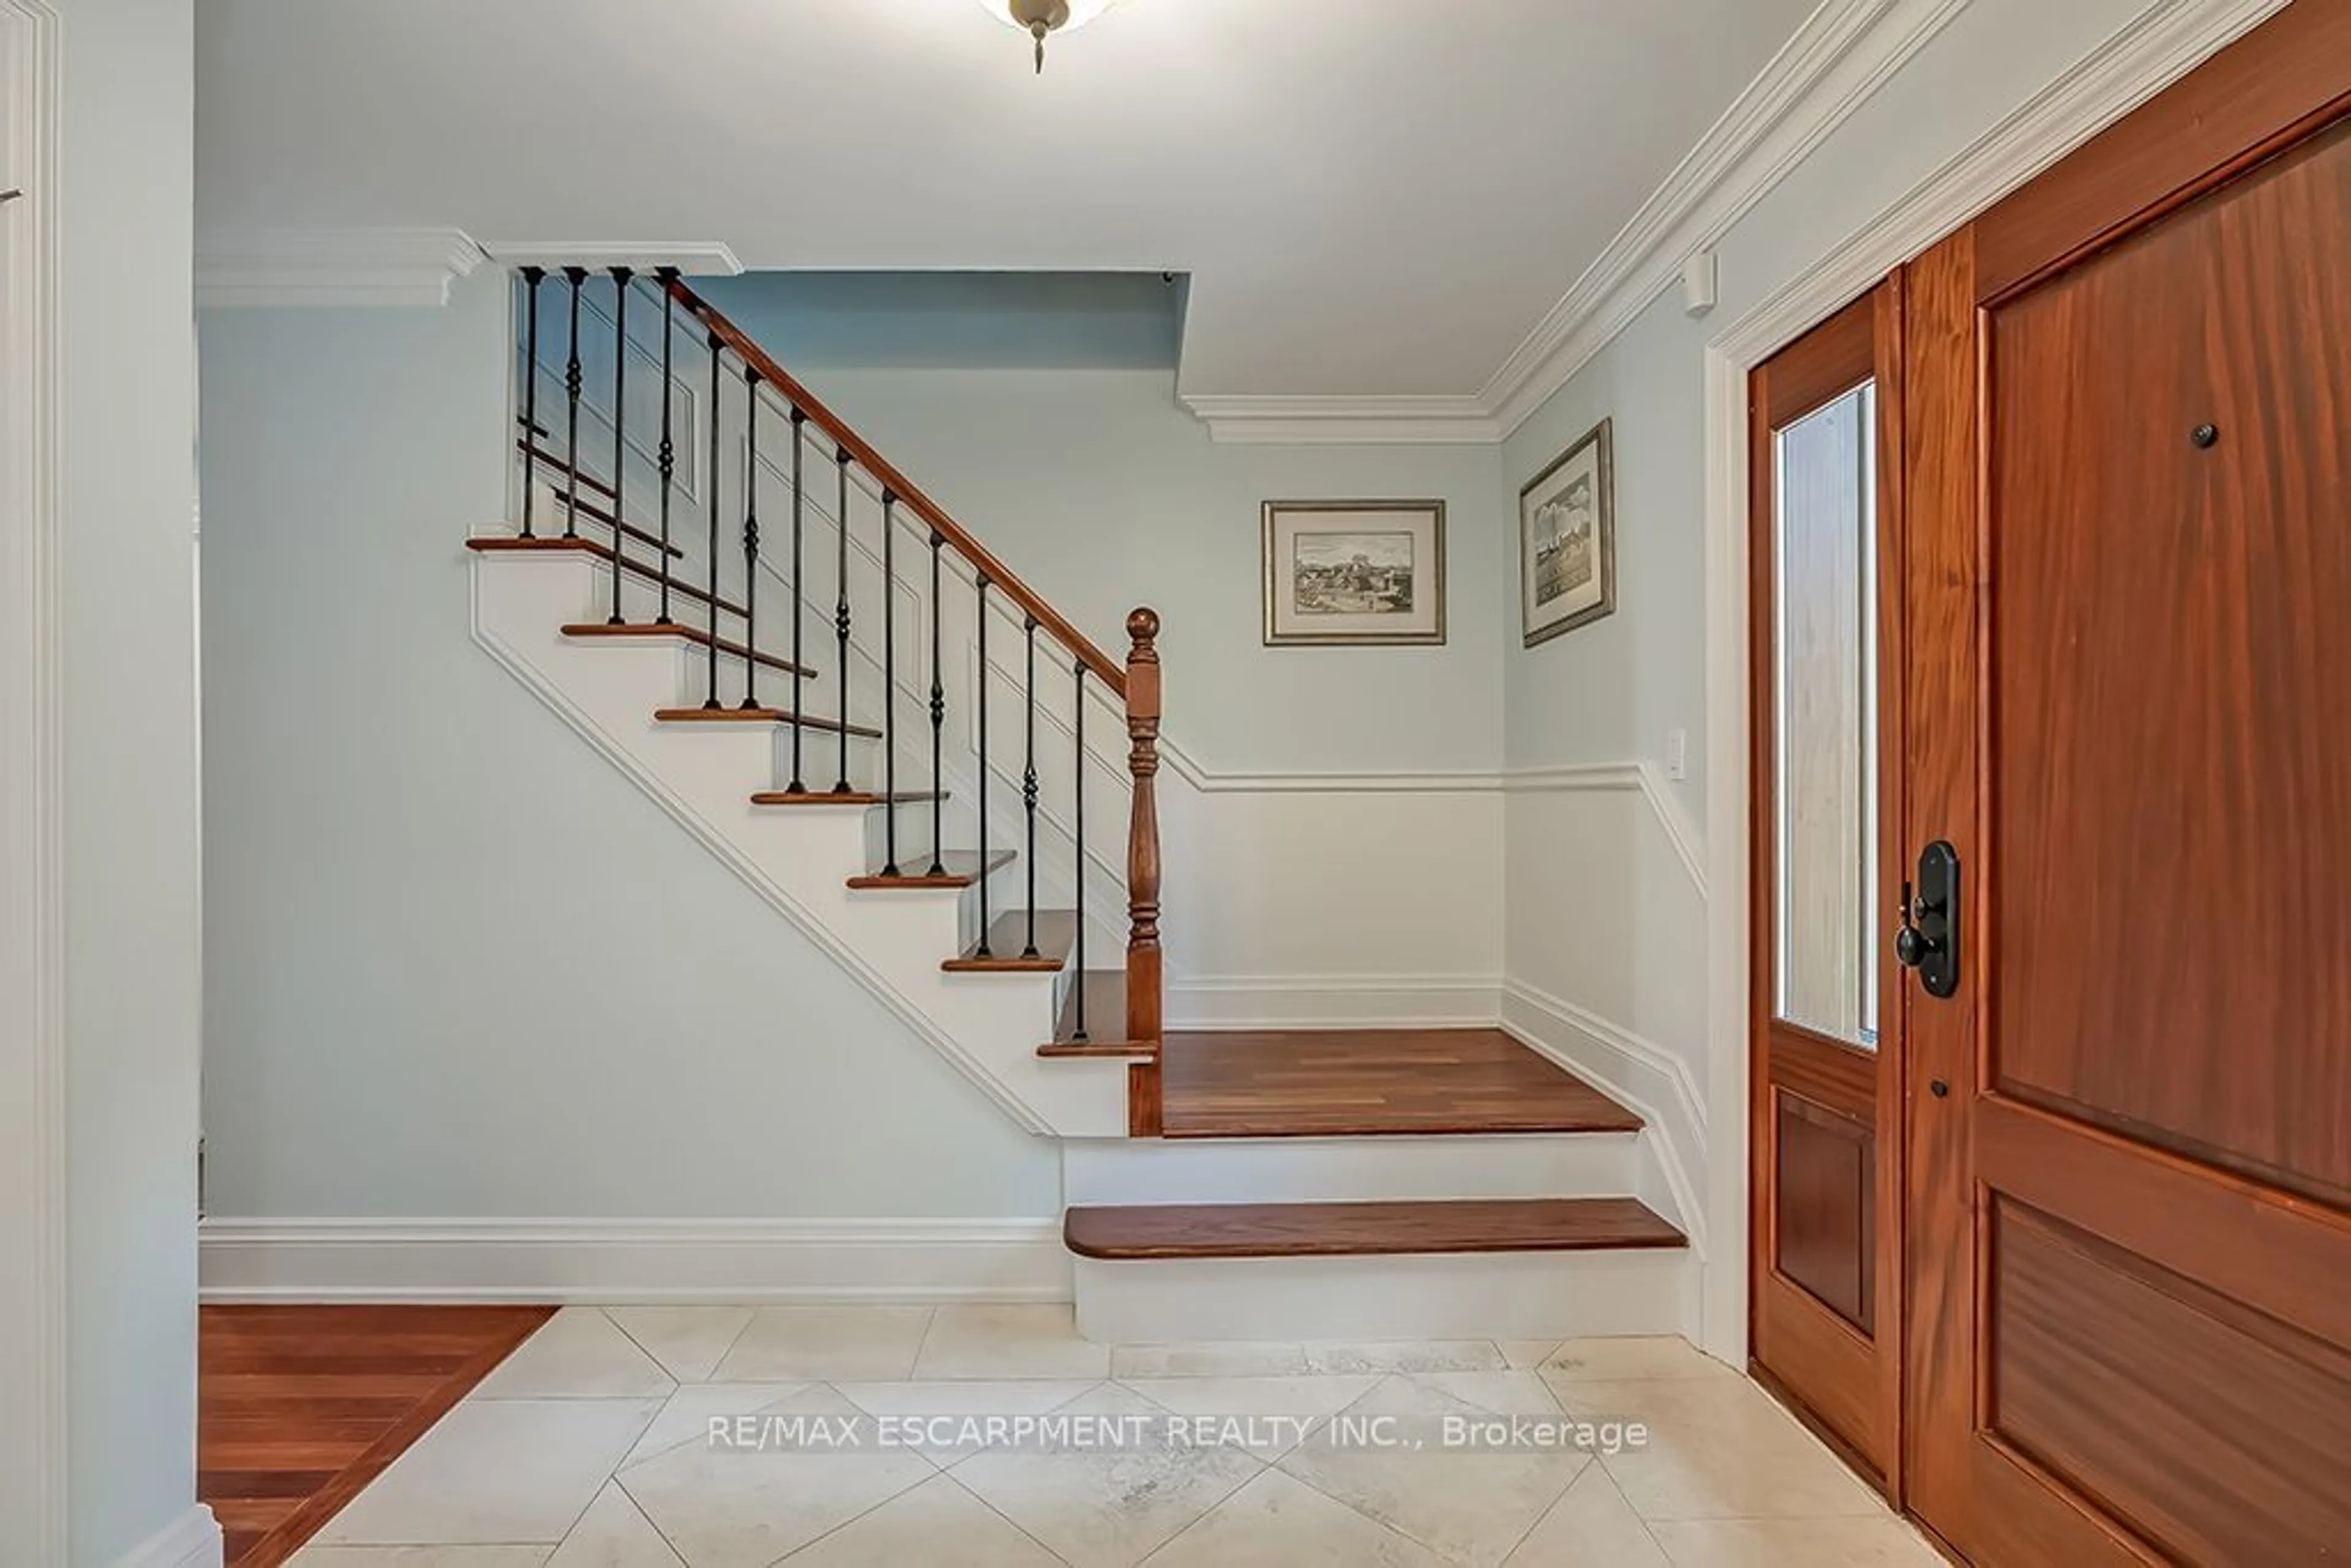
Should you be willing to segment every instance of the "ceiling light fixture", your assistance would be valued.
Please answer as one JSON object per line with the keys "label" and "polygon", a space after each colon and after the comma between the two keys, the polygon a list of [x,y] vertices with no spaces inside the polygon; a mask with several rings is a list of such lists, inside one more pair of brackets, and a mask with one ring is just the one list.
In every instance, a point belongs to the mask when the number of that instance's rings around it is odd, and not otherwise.
{"label": "ceiling light fixture", "polygon": [[1029,34],[1035,41],[1036,70],[1042,74],[1047,39],[1053,34],[1077,30],[1106,10],[1118,0],[978,0],[983,8],[1007,25]]}

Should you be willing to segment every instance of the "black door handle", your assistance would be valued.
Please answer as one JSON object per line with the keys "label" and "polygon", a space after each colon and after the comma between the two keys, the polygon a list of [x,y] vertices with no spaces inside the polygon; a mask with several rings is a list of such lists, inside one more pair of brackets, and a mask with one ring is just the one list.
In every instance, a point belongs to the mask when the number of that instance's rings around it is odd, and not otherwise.
{"label": "black door handle", "polygon": [[1899,926],[1895,937],[1895,955],[1898,963],[1917,972],[1923,988],[1931,996],[1944,999],[1955,995],[1959,980],[1959,912],[1960,872],[1959,855],[1949,841],[1938,841],[1928,845],[1919,857],[1916,897],[1909,883],[1904,883]]}

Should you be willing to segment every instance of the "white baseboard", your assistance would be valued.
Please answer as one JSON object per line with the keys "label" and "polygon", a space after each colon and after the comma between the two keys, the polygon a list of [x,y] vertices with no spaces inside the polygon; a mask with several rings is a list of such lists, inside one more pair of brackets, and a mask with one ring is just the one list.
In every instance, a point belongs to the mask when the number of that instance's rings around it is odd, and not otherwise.
{"label": "white baseboard", "polygon": [[1166,1021],[1169,1029],[1215,1030],[1368,1028],[1492,1028],[1499,1021],[1502,982],[1496,975],[1337,975],[1171,976],[1165,996]]}
{"label": "white baseboard", "polygon": [[1643,1177],[1636,1195],[1675,1220],[1690,1239],[1692,1252],[1701,1260],[1708,1256],[1708,1215],[1702,1197],[1708,1147],[1706,1112],[1692,1072],[1678,1058],[1660,1046],[1573,1004],[1513,981],[1503,990],[1501,1028],[1519,1040],[1600,1088],[1643,1118]]}
{"label": "white baseboard", "polygon": [[221,1530],[209,1506],[199,1503],[120,1560],[116,1568],[223,1568],[225,1546]]}
{"label": "white baseboard", "polygon": [[301,1301],[582,1301],[606,1303],[803,1301],[1066,1301],[1071,1299],[1071,1267],[1057,1219],[684,1219],[380,1218],[208,1219],[200,1227],[201,1296],[207,1302]]}

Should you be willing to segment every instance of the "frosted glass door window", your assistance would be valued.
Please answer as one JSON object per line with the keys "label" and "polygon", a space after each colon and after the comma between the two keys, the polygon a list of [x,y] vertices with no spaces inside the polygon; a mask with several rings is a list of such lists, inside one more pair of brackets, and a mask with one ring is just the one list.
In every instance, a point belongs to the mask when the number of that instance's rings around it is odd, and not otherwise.
{"label": "frosted glass door window", "polygon": [[1877,784],[1876,393],[1865,384],[1775,433],[1775,732],[1777,743],[1776,1013],[1791,1024],[1855,1045],[1874,1049],[1877,1032],[1876,845]]}

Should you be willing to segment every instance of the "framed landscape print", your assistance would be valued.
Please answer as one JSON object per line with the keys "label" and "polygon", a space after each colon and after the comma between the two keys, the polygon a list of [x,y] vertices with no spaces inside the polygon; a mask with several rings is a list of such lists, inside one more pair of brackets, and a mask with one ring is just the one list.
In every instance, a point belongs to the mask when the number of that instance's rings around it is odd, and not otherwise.
{"label": "framed landscape print", "polygon": [[1436,500],[1406,501],[1270,501],[1263,506],[1265,643],[1270,646],[1325,645],[1440,645],[1446,642],[1445,503]]}
{"label": "framed landscape print", "polygon": [[1524,642],[1528,648],[1614,613],[1615,606],[1612,422],[1604,420],[1530,482],[1520,493],[1520,517]]}

